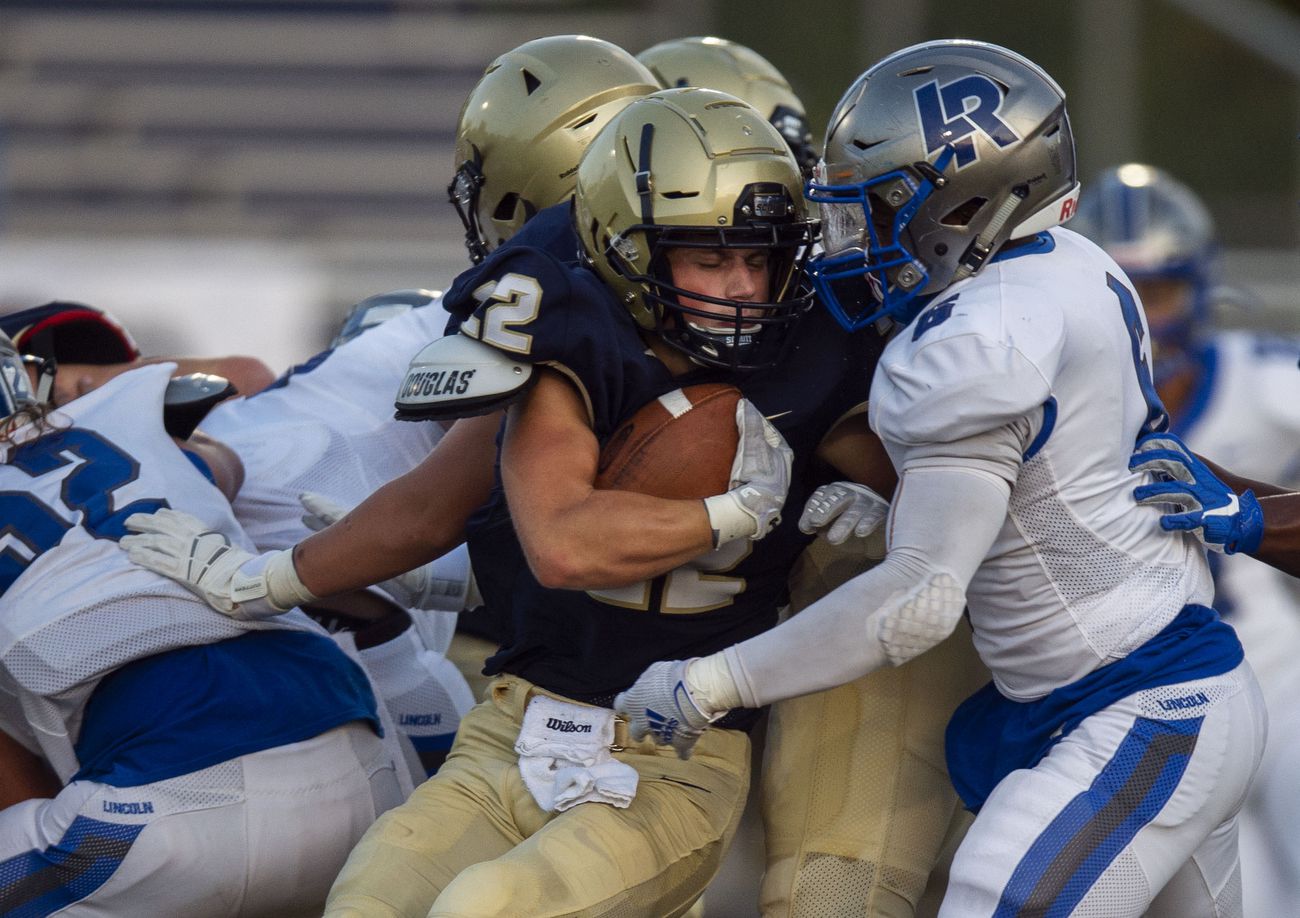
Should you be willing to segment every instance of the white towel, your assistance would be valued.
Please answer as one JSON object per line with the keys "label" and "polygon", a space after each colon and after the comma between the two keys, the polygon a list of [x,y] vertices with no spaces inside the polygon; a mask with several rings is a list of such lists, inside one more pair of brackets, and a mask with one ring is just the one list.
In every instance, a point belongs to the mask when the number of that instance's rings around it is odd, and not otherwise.
{"label": "white towel", "polygon": [[600,802],[623,808],[628,806],[635,795],[639,774],[630,766],[613,759],[609,750],[614,734],[614,712],[609,709],[574,704],[539,695],[529,700],[515,749],[520,756],[519,767],[525,785],[543,810],[561,812],[583,802]]}

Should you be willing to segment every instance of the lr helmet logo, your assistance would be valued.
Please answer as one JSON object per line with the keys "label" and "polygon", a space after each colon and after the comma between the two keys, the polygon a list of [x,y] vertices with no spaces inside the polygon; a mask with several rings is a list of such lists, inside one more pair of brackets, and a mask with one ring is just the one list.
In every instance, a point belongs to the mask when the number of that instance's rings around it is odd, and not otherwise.
{"label": "lr helmet logo", "polygon": [[914,96],[927,156],[951,144],[956,150],[956,168],[959,170],[979,160],[974,135],[980,132],[1000,148],[1006,148],[1020,141],[1020,136],[997,114],[1004,100],[1001,89],[994,81],[984,76],[975,74],[962,77],[943,86],[934,81],[914,89]]}

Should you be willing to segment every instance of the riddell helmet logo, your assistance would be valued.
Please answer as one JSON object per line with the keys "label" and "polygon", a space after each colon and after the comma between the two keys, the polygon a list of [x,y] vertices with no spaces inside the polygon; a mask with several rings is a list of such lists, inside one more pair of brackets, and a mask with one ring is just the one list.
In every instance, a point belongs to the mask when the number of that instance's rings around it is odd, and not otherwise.
{"label": "riddell helmet logo", "polygon": [[955,162],[959,170],[979,160],[974,134],[981,133],[1000,148],[1011,146],[1023,139],[997,114],[1004,101],[1003,92],[997,83],[985,76],[972,73],[942,86],[935,80],[914,89],[914,97],[922,134],[925,140],[927,156],[951,144],[956,150]]}

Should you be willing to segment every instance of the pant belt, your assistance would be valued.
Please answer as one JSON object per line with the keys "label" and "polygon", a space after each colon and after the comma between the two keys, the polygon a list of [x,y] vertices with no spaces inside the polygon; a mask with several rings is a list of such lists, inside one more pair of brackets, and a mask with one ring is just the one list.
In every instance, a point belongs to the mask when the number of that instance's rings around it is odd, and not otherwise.
{"label": "pant belt", "polygon": [[[491,694],[495,703],[504,709],[517,721],[521,723],[529,701],[536,696],[545,696],[565,703],[586,707],[600,707],[573,700],[562,695],[547,691],[520,678],[511,676],[498,678],[491,686]],[[622,752],[629,748],[634,748],[641,744],[629,740],[626,720],[622,715],[614,713],[614,737],[609,749],[613,752]]]}

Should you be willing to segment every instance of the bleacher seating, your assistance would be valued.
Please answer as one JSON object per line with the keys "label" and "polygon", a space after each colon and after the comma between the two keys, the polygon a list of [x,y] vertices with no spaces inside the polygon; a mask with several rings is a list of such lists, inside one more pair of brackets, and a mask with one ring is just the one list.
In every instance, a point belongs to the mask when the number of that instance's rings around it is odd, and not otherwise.
{"label": "bleacher seating", "polygon": [[116,0],[19,0],[0,11],[0,184],[4,189],[4,232],[22,234],[104,234],[260,236],[295,239],[457,239],[459,231],[444,211],[455,124],[462,100],[492,56],[529,38],[563,31],[595,34],[637,50],[680,31],[691,20],[687,3],[653,4],[632,0],[597,4],[560,0],[526,4],[424,0],[218,0],[211,2]]}

